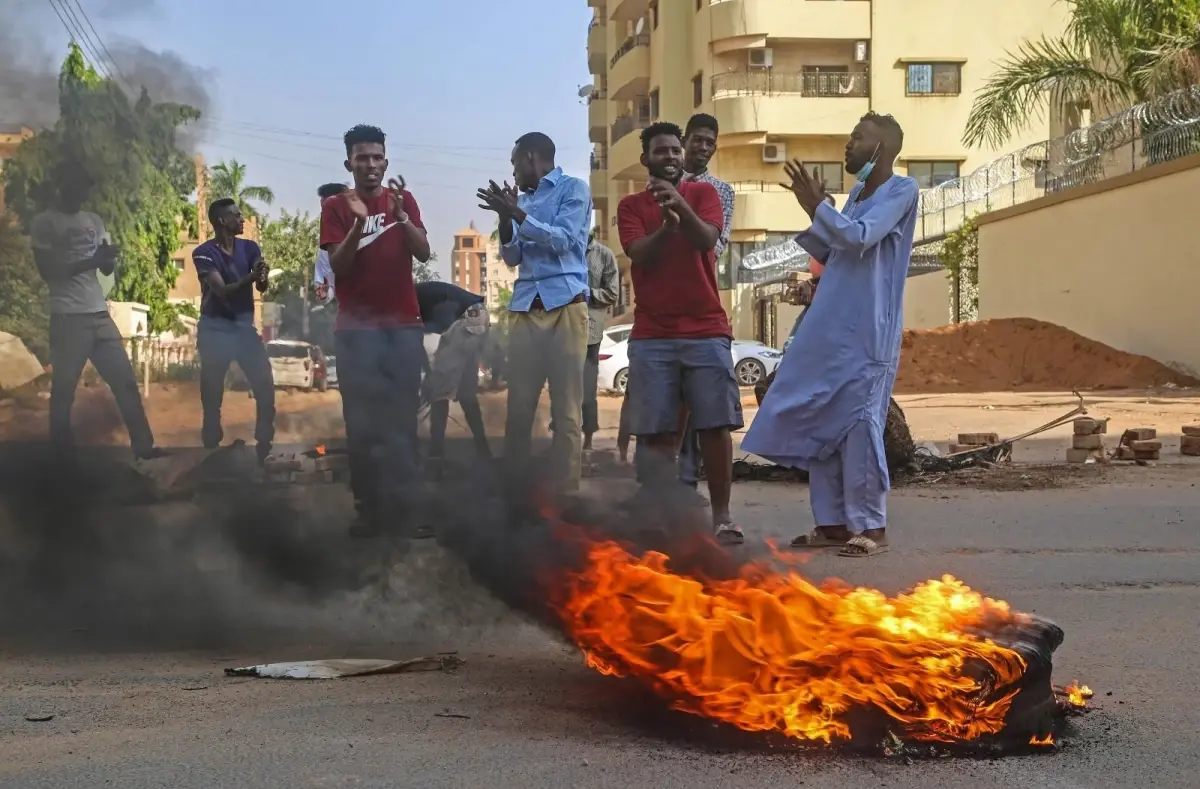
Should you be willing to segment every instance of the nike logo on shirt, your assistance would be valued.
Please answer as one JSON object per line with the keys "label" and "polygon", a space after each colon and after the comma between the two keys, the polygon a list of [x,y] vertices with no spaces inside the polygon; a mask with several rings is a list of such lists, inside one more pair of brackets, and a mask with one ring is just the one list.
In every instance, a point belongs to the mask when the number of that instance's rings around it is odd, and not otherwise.
{"label": "nike logo on shirt", "polygon": [[390,224],[386,225],[382,224],[386,218],[387,214],[378,214],[367,218],[364,222],[364,226],[363,235],[360,239],[357,249],[361,250],[373,243],[386,232],[400,223],[394,221]]}

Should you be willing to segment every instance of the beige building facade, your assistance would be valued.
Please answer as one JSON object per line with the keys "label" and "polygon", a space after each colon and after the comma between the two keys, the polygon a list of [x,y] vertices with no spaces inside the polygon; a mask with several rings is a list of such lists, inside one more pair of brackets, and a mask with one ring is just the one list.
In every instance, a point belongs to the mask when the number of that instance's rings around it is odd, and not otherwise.
{"label": "beige building facade", "polygon": [[[842,203],[854,181],[843,169],[843,149],[854,124],[868,111],[894,115],[905,130],[905,147],[897,168],[930,188],[970,171],[996,156],[993,150],[965,149],[960,140],[974,95],[992,74],[996,64],[1025,39],[1057,34],[1065,27],[1069,6],[1050,0],[1015,0],[1000,4],[965,4],[959,0],[587,0],[595,13],[587,38],[589,68],[594,76],[588,114],[589,138],[593,145],[591,183],[599,232],[628,270],[616,231],[616,207],[621,197],[645,188],[638,131],[659,119],[683,124],[698,111],[716,116],[720,126],[720,149],[711,166],[715,175],[733,185],[737,201],[730,247],[719,266],[724,299],[739,338],[755,338],[761,328],[753,286],[739,284],[738,267],[744,253],[779,242],[808,227],[808,218],[781,185],[783,161],[800,158]],[[1023,130],[1004,147],[1008,150],[1051,137],[1050,120],[1044,119]]]}
{"label": "beige building facade", "polygon": [[450,265],[450,280],[452,284],[474,293],[486,296],[488,292],[487,283],[487,248],[488,237],[479,232],[473,221],[468,227],[455,233]]}

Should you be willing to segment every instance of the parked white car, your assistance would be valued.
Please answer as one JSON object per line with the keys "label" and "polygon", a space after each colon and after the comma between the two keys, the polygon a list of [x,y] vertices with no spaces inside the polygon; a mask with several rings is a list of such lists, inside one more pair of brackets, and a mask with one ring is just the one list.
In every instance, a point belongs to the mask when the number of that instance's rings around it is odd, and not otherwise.
{"label": "parked white car", "polygon": [[306,342],[282,340],[276,340],[265,344],[276,388],[293,388],[297,389],[325,391],[328,385],[325,357],[320,347]]}
{"label": "parked white car", "polygon": [[[731,347],[734,364],[735,375],[740,387],[752,387],[776,369],[782,356],[782,352],[757,341],[734,340]],[[624,393],[628,383],[628,334],[625,338],[607,345],[601,343],[599,367],[599,388]],[[628,332],[629,327],[620,327]]]}

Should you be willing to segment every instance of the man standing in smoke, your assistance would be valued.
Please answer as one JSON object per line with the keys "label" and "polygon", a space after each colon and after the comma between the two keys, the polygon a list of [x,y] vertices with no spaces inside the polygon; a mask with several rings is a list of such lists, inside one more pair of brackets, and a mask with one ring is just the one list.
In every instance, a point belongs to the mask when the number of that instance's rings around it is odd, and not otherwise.
{"label": "man standing in smoke", "polygon": [[351,470],[351,485],[359,515],[351,536],[372,537],[397,523],[413,536],[423,536],[428,530],[424,524],[401,521],[415,512],[412,506],[418,483],[418,445],[417,428],[422,371],[426,360],[421,317],[413,277],[413,260],[429,261],[430,246],[415,197],[397,180],[383,181],[388,165],[385,133],[377,127],[359,124],[344,135],[346,169],[353,174],[354,188],[322,203],[320,244],[329,254],[340,304],[335,330],[341,395]]}
{"label": "man standing in smoke", "polygon": [[66,160],[55,169],[58,206],[35,216],[29,228],[36,266],[49,287],[50,327],[50,346],[52,369],[50,416],[50,431],[53,445],[67,453],[74,448],[71,413],[78,382],[89,359],[110,388],[127,429],[135,457],[143,459],[159,456],[141,399],[134,371],[117,328],[107,309],[107,289],[101,283],[98,271],[111,283],[119,250],[111,245],[101,217],[82,210],[92,185],[87,168],[78,160]]}
{"label": "man standing in smoke", "polygon": [[221,415],[225,378],[231,363],[236,362],[248,381],[256,403],[255,437],[259,462],[264,462],[270,453],[274,436],[275,398],[273,374],[263,341],[254,323],[254,289],[266,291],[268,270],[257,243],[239,237],[244,230],[244,219],[233,198],[215,200],[209,207],[208,216],[216,237],[199,246],[192,255],[202,291],[201,313],[197,331],[197,342],[201,363],[201,398],[203,413],[202,440],[206,449],[217,448],[223,438]]}
{"label": "man standing in smoke", "polygon": [[710,183],[684,179],[683,131],[672,123],[656,123],[642,131],[642,163],[648,170],[648,189],[622,198],[617,208],[621,243],[631,260],[633,285],[638,297],[629,344],[629,395],[633,433],[647,452],[642,477],[645,484],[663,491],[678,483],[677,459],[682,431],[681,406],[685,408],[692,428],[696,430],[707,475],[715,537],[724,544],[741,544],[744,535],[729,514],[732,468],[731,432],[744,424],[740,396],[733,370],[731,327],[719,296],[714,253],[724,222],[719,194]]}
{"label": "man standing in smoke", "polygon": [[797,236],[796,242],[825,266],[821,282],[822,299],[813,302],[778,368],[776,378],[742,444],[743,449],[782,466],[808,470],[815,529],[791,542],[797,548],[840,548],[840,556],[869,557],[887,550],[886,493],[891,486],[883,441],[891,393],[898,367],[901,344],[903,294],[912,248],[920,188],[913,179],[893,174],[893,165],[902,148],[903,132],[893,116],[867,113],[854,128],[845,151],[846,170],[858,179],[842,212],[827,203],[821,186],[798,161],[787,166],[788,186],[812,221],[811,228]]}
{"label": "man standing in smoke", "polygon": [[558,485],[565,493],[578,490],[581,474],[583,381],[588,339],[588,266],[585,258],[593,205],[587,182],[565,174],[555,163],[555,145],[547,135],[534,132],[518,138],[511,156],[516,187],[491,183],[476,193],[482,207],[498,214],[502,258],[508,266],[519,268],[510,306],[512,320],[509,331],[508,396],[504,457],[516,474],[522,472],[530,459],[533,425],[542,389],[549,382],[551,413],[555,428],[551,454]]}

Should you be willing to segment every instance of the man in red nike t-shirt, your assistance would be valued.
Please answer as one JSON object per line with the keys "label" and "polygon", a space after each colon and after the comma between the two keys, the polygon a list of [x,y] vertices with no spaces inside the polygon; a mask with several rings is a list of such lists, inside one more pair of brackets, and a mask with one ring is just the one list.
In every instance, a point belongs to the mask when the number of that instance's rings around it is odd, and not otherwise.
{"label": "man in red nike t-shirt", "polygon": [[388,166],[383,130],[362,124],[345,133],[346,169],[353,174],[354,189],[325,201],[322,207],[320,245],[329,253],[340,305],[335,328],[340,385],[351,470],[351,483],[359,518],[351,529],[352,536],[375,537],[386,527],[405,525],[410,536],[429,536],[420,524],[398,522],[404,516],[412,517],[411,497],[417,482],[418,449],[417,426],[424,352],[422,324],[413,279],[413,258],[428,262],[430,247],[416,201],[401,181],[390,180],[385,188],[383,178]]}

